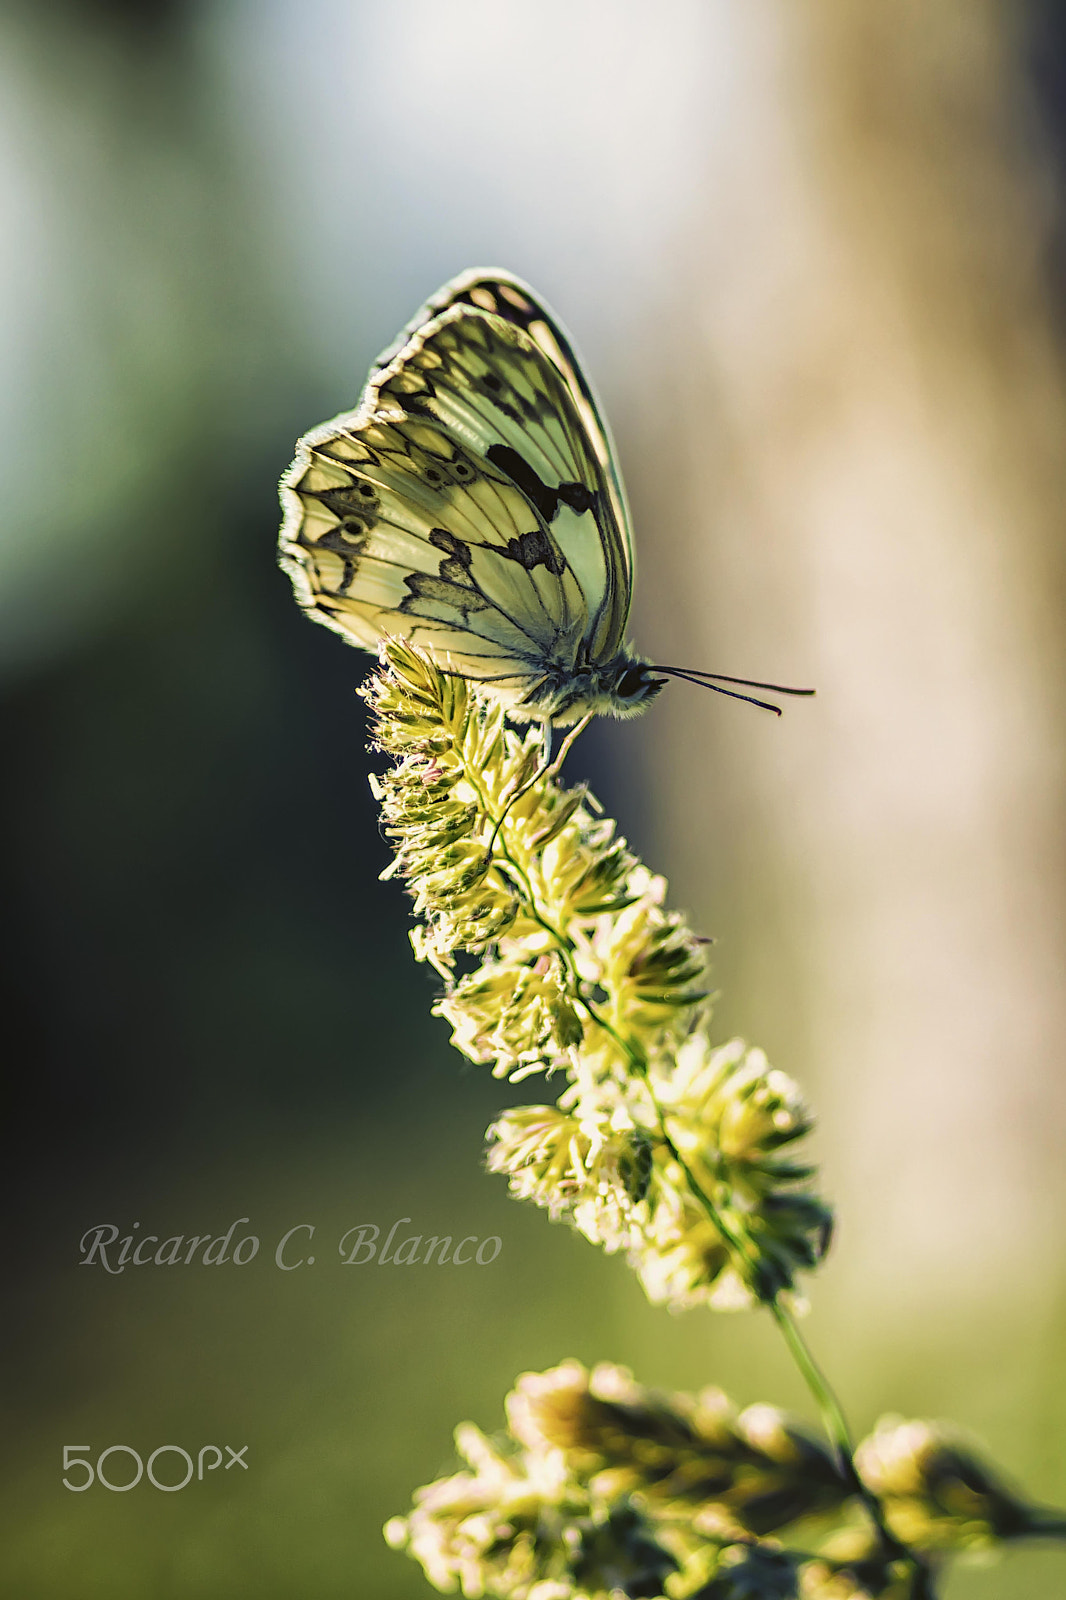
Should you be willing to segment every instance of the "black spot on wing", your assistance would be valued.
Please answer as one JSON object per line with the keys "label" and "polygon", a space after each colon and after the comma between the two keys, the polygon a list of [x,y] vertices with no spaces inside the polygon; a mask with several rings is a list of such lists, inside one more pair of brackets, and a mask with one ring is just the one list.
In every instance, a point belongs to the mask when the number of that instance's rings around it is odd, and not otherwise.
{"label": "black spot on wing", "polygon": [[344,565],[341,579],[334,592],[344,595],[350,588],[358,568],[358,559],[365,547],[368,535],[379,519],[380,507],[377,493],[372,483],[357,480],[346,486],[324,490],[300,490],[305,499],[318,501],[338,518],[338,526],[329,529],[315,538],[310,537],[305,525],[298,534],[298,542],[308,550],[325,549],[340,557]]}
{"label": "black spot on wing", "polygon": [[304,490],[303,493],[325,505],[336,516],[343,525],[368,529],[377,521],[379,513],[378,497],[372,484],[364,481],[344,487],[325,490]]}
{"label": "black spot on wing", "polygon": [[480,593],[470,585],[456,582],[444,577],[421,573],[411,573],[405,577],[404,582],[409,592],[400,603],[399,612],[426,615],[424,608],[425,603],[448,606],[466,617],[470,612],[490,609],[489,604]]}
{"label": "black spot on wing", "polygon": [[535,508],[545,522],[550,522],[558,510],[558,492],[547,485],[523,457],[511,446],[496,444],[490,447],[486,453],[489,460],[509,477]]}
{"label": "black spot on wing", "polygon": [[368,529],[341,527],[330,528],[314,540],[307,538],[302,531],[298,542],[309,550],[325,549],[340,557],[343,563],[342,579],[333,592],[340,594],[347,594],[358,568],[358,558],[362,553],[368,537]]}
{"label": "black spot on wing", "polygon": [[557,514],[561,503],[580,513],[590,510],[594,502],[594,492],[584,484],[577,482],[563,482],[556,488],[550,488],[518,451],[510,446],[495,444],[486,452],[487,458],[510,478],[531,503],[545,522],[550,523]]}
{"label": "black spot on wing", "polygon": [[579,514],[588,511],[593,505],[595,498],[595,494],[587,485],[577,482],[565,482],[560,484],[557,492],[559,499]]}
{"label": "black spot on wing", "polygon": [[447,530],[435,527],[430,533],[430,543],[445,552],[445,558],[439,563],[438,576],[450,583],[464,586],[468,588],[475,587],[469,575],[472,559],[472,551],[466,543]]}
{"label": "black spot on wing", "polygon": [[419,458],[409,451],[411,470],[435,490],[442,493],[455,483],[466,485],[475,481],[480,473],[475,463],[456,450],[450,458],[436,457],[424,466]]}
{"label": "black spot on wing", "polygon": [[[540,528],[507,540],[506,545],[478,544],[476,548],[490,550],[496,555],[518,562],[527,572],[542,564],[554,575],[561,575],[566,565],[565,560],[550,538]],[[469,575],[473,559],[471,546],[450,531],[440,528],[430,530],[429,543],[446,554],[439,567],[439,576],[453,583],[477,587]]]}
{"label": "black spot on wing", "polygon": [[430,543],[445,552],[447,556],[455,559],[462,568],[469,569],[472,561],[472,554],[469,546],[455,535],[447,530],[433,527],[429,536]]}
{"label": "black spot on wing", "polygon": [[539,565],[544,565],[549,572],[558,576],[564,572],[566,564],[562,555],[542,529],[537,529],[509,540],[499,553],[506,558],[516,561],[528,572]]}

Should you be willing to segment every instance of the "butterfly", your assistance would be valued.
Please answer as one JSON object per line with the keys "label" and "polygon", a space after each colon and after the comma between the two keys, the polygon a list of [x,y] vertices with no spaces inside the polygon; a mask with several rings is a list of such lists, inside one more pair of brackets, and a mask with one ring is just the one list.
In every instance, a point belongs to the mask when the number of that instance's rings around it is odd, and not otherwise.
{"label": "butterfly", "polygon": [[730,684],[788,694],[811,693],[724,675],[654,665],[625,642],[635,569],[629,513],[610,431],[564,327],[522,280],[502,270],[472,269],[453,279],[427,302],[373,366],[358,407],[306,433],[279,488],[284,513],[278,556],[304,611],[351,643],[375,651],[384,637],[399,636],[422,648],[443,671],[477,683],[502,700],[514,718],[564,726],[600,713],[625,718],[639,713],[674,675],[781,713],[779,707],[720,686]]}

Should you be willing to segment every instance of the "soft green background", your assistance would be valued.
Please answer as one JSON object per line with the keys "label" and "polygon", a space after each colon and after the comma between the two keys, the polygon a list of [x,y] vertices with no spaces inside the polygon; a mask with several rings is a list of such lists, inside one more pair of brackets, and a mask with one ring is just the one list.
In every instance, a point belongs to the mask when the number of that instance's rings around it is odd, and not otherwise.
{"label": "soft green background", "polygon": [[[810,1338],[862,1430],[884,1411],[955,1417],[1042,1500],[1066,1502],[1063,1267],[1061,570],[1061,154],[1066,42],[1054,7],[902,6],[882,33],[863,6],[578,0],[96,4],[3,7],[0,65],[4,521],[0,589],[7,951],[0,976],[11,1087],[3,1591],[21,1600],[425,1595],[420,1571],[382,1545],[380,1525],[448,1463],[455,1422],[497,1426],[514,1376],[573,1356],[627,1362],[642,1381],[810,1408],[766,1318],[669,1315],[646,1304],[625,1268],[506,1196],[480,1169],[482,1132],[499,1105],[541,1092],[498,1086],[451,1055],[426,973],[414,966],[367,790],[359,658],[300,618],[273,563],[277,481],[300,431],[354,401],[368,361],[437,284],[466,265],[500,263],[532,279],[575,329],[615,420],[639,529],[638,640],[660,658],[818,683],[821,698],[778,724],[676,686],[641,724],[593,730],[574,757],[624,829],[716,939],[721,1035],[742,1030],[806,1084],[823,1120],[819,1149],[843,1218],[833,1258],[811,1290]],[[248,1444],[248,1465],[174,1494],[63,1490],[62,1446]],[[241,1216],[264,1243],[251,1265],[103,1272],[77,1265],[80,1235],[103,1221],[157,1235],[220,1233]],[[335,1242],[350,1225],[408,1216],[412,1232],[501,1237],[500,1258],[487,1267],[342,1267]],[[952,1578],[951,1600],[1048,1600],[1066,1590],[1066,1556],[1031,1550]],[[316,1226],[315,1265],[280,1273],[268,1245],[303,1221]]]}

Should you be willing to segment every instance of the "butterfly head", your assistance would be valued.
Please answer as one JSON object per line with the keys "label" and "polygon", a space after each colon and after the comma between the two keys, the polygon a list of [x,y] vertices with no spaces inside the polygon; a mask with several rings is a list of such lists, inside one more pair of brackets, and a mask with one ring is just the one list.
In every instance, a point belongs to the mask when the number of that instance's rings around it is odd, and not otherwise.
{"label": "butterfly head", "polygon": [[726,688],[726,684],[792,696],[811,696],[815,691],[680,667],[652,664],[624,648],[606,662],[587,661],[567,671],[557,670],[544,676],[533,691],[511,708],[513,715],[542,718],[560,726],[574,723],[590,715],[607,715],[623,720],[639,714],[658,694],[671,676],[780,715],[782,708],[769,701],[739,692],[739,687]]}
{"label": "butterfly head", "polygon": [[660,691],[667,679],[655,676],[655,669],[647,662],[624,649],[606,662],[590,662],[582,666],[548,675],[516,711],[519,716],[527,706],[531,715],[546,717],[559,726],[576,722],[590,714],[626,719],[639,714]]}
{"label": "butterfly head", "polygon": [[626,718],[638,714],[653,699],[657,696],[667,681],[665,677],[655,676],[655,669],[648,663],[641,660],[623,656],[614,665],[615,671],[606,688],[608,698],[607,713],[619,718]]}

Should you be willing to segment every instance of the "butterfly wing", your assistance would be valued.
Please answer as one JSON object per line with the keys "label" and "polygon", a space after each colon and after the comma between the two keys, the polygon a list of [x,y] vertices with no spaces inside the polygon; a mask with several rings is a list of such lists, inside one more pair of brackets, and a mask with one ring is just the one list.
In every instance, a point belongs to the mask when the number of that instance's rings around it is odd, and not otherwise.
{"label": "butterfly wing", "polygon": [[[562,376],[578,410],[603,478],[611,515],[602,533],[610,547],[610,559],[617,568],[626,591],[627,610],[634,576],[634,556],[629,508],[617,462],[617,452],[606,417],[565,328],[523,280],[501,269],[474,269],[459,274],[428,300],[375,363],[370,375],[371,380],[395,359],[413,336],[429,321],[454,305],[465,305],[490,312],[523,329]],[[621,642],[626,619],[622,617],[617,642]]]}
{"label": "butterfly wing", "polygon": [[[626,514],[606,431],[565,336],[523,286],[498,274],[465,274],[428,305],[373,372],[360,407],[305,436],[282,483],[281,559],[306,610],[352,642],[373,649],[384,634],[401,635],[421,644],[452,671],[493,684],[512,705],[530,697],[546,679],[576,674],[582,661],[603,659],[619,648],[631,592],[631,554]],[[509,305],[510,317],[472,298]]]}

